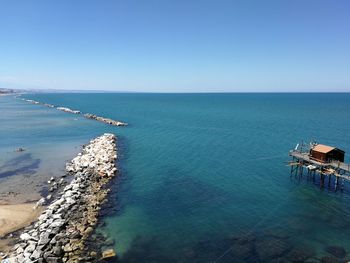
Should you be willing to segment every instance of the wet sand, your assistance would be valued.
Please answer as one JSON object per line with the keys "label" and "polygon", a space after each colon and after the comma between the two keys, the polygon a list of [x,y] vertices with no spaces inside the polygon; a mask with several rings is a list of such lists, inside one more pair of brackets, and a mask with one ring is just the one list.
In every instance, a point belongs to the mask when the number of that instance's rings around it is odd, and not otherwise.
{"label": "wet sand", "polygon": [[14,231],[24,227],[28,225],[35,220],[36,220],[42,209],[33,209],[35,203],[27,203],[23,204],[0,205],[0,238],[7,234]]}
{"label": "wet sand", "polygon": [[0,205],[0,252],[7,252],[12,245],[11,242],[13,242],[13,238],[9,237],[4,238],[4,236],[10,233],[18,230],[29,225],[36,220],[42,211],[42,207],[35,210],[33,208],[36,203],[25,203],[23,204]]}

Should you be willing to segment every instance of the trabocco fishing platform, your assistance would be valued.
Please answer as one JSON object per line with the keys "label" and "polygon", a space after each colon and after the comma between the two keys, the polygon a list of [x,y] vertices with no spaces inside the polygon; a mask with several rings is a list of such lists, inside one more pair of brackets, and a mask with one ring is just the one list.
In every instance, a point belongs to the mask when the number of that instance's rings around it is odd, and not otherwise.
{"label": "trabocco fishing platform", "polygon": [[291,166],[291,176],[293,175],[300,178],[305,174],[304,169],[306,170],[308,179],[315,181],[315,176],[320,176],[320,187],[323,188],[328,185],[328,188],[333,188],[336,192],[338,189],[343,190],[345,180],[350,181],[350,164],[344,163],[345,156],[345,152],[342,150],[335,147],[319,144],[314,142],[309,144],[299,143],[296,145],[295,149],[290,151],[289,154],[292,158],[288,165]]}

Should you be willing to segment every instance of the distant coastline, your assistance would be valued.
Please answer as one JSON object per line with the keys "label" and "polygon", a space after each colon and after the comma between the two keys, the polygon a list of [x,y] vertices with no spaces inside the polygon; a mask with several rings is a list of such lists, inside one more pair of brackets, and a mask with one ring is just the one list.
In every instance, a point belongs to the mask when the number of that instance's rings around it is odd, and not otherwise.
{"label": "distant coastline", "polygon": [[36,88],[28,89],[4,88],[0,88],[0,93],[9,94],[39,94],[43,93],[54,94],[68,93],[85,94],[98,93],[102,94],[106,93],[117,94],[349,94],[350,91],[337,90],[335,91],[321,91],[323,90],[315,91],[310,90],[300,91],[289,90],[283,91],[271,91],[267,90],[263,91],[257,91],[253,90],[249,91],[227,91],[223,90],[207,91],[170,91],[166,92],[162,91],[146,91],[124,90],[95,90],[73,89],[54,89],[44,88],[40,89]]}

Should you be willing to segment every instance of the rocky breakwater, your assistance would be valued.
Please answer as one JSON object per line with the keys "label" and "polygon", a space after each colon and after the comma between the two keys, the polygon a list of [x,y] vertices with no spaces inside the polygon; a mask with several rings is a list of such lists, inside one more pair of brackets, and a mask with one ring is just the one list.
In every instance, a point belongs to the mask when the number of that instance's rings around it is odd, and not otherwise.
{"label": "rocky breakwater", "polygon": [[20,97],[21,100],[35,104],[40,104],[47,107],[51,108],[55,108],[58,110],[69,113],[76,114],[83,114],[84,118],[91,119],[98,121],[115,126],[127,126],[128,124],[124,122],[119,121],[108,118],[103,117],[95,115],[90,113],[85,113],[84,115],[81,111],[77,110],[74,110],[70,109],[70,108],[57,106],[46,103],[43,103],[32,100],[21,98]]}
{"label": "rocky breakwater", "polygon": [[94,115],[94,114],[87,113],[83,115],[85,116],[84,117],[102,122],[115,126],[126,126],[129,124],[122,122],[118,121],[107,118],[102,117]]}
{"label": "rocky breakwater", "polygon": [[83,151],[66,166],[67,173],[73,175],[74,179],[64,188],[59,198],[53,201],[40,216],[37,222],[33,225],[25,229],[18,242],[13,248],[6,262],[66,262],[70,263],[75,262],[93,262],[98,260],[98,254],[85,251],[85,242],[93,231],[98,219],[99,211],[109,191],[107,184],[116,173],[117,170],[116,165],[117,154],[116,149],[116,137],[112,134],[106,134],[93,140],[87,145],[83,147]]}
{"label": "rocky breakwater", "polygon": [[28,99],[21,99],[23,100],[30,103],[35,104],[41,104],[37,101],[36,101]]}
{"label": "rocky breakwater", "polygon": [[77,110],[73,110],[69,108],[65,107],[57,107],[58,110],[69,113],[76,114],[81,114],[81,112]]}

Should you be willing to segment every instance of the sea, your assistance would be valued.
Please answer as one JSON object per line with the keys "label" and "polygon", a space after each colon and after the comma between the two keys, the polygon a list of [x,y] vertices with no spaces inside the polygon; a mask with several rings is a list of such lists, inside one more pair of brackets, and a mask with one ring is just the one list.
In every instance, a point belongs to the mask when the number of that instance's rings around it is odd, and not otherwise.
{"label": "sea", "polygon": [[[297,143],[314,141],[338,147],[346,152],[346,162],[350,162],[350,93],[237,93],[179,94],[129,93],[40,93],[34,94],[22,94],[24,98],[71,108],[129,123],[128,127],[115,127],[39,105],[30,104],[12,96],[0,96],[0,185],[21,185],[20,181],[25,178],[31,191],[35,189],[44,192],[46,178],[64,173],[65,162],[73,158],[83,145],[93,138],[107,132],[117,134],[119,175],[113,184],[111,193],[97,232],[103,234],[108,241],[104,248],[114,248],[120,262],[344,262],[350,258],[350,184],[345,182],[343,191],[334,191],[334,183],[321,189],[319,179],[312,180],[304,174],[301,178],[291,175],[289,151],[293,149]],[[14,150],[22,146],[26,151],[19,153]]]}

